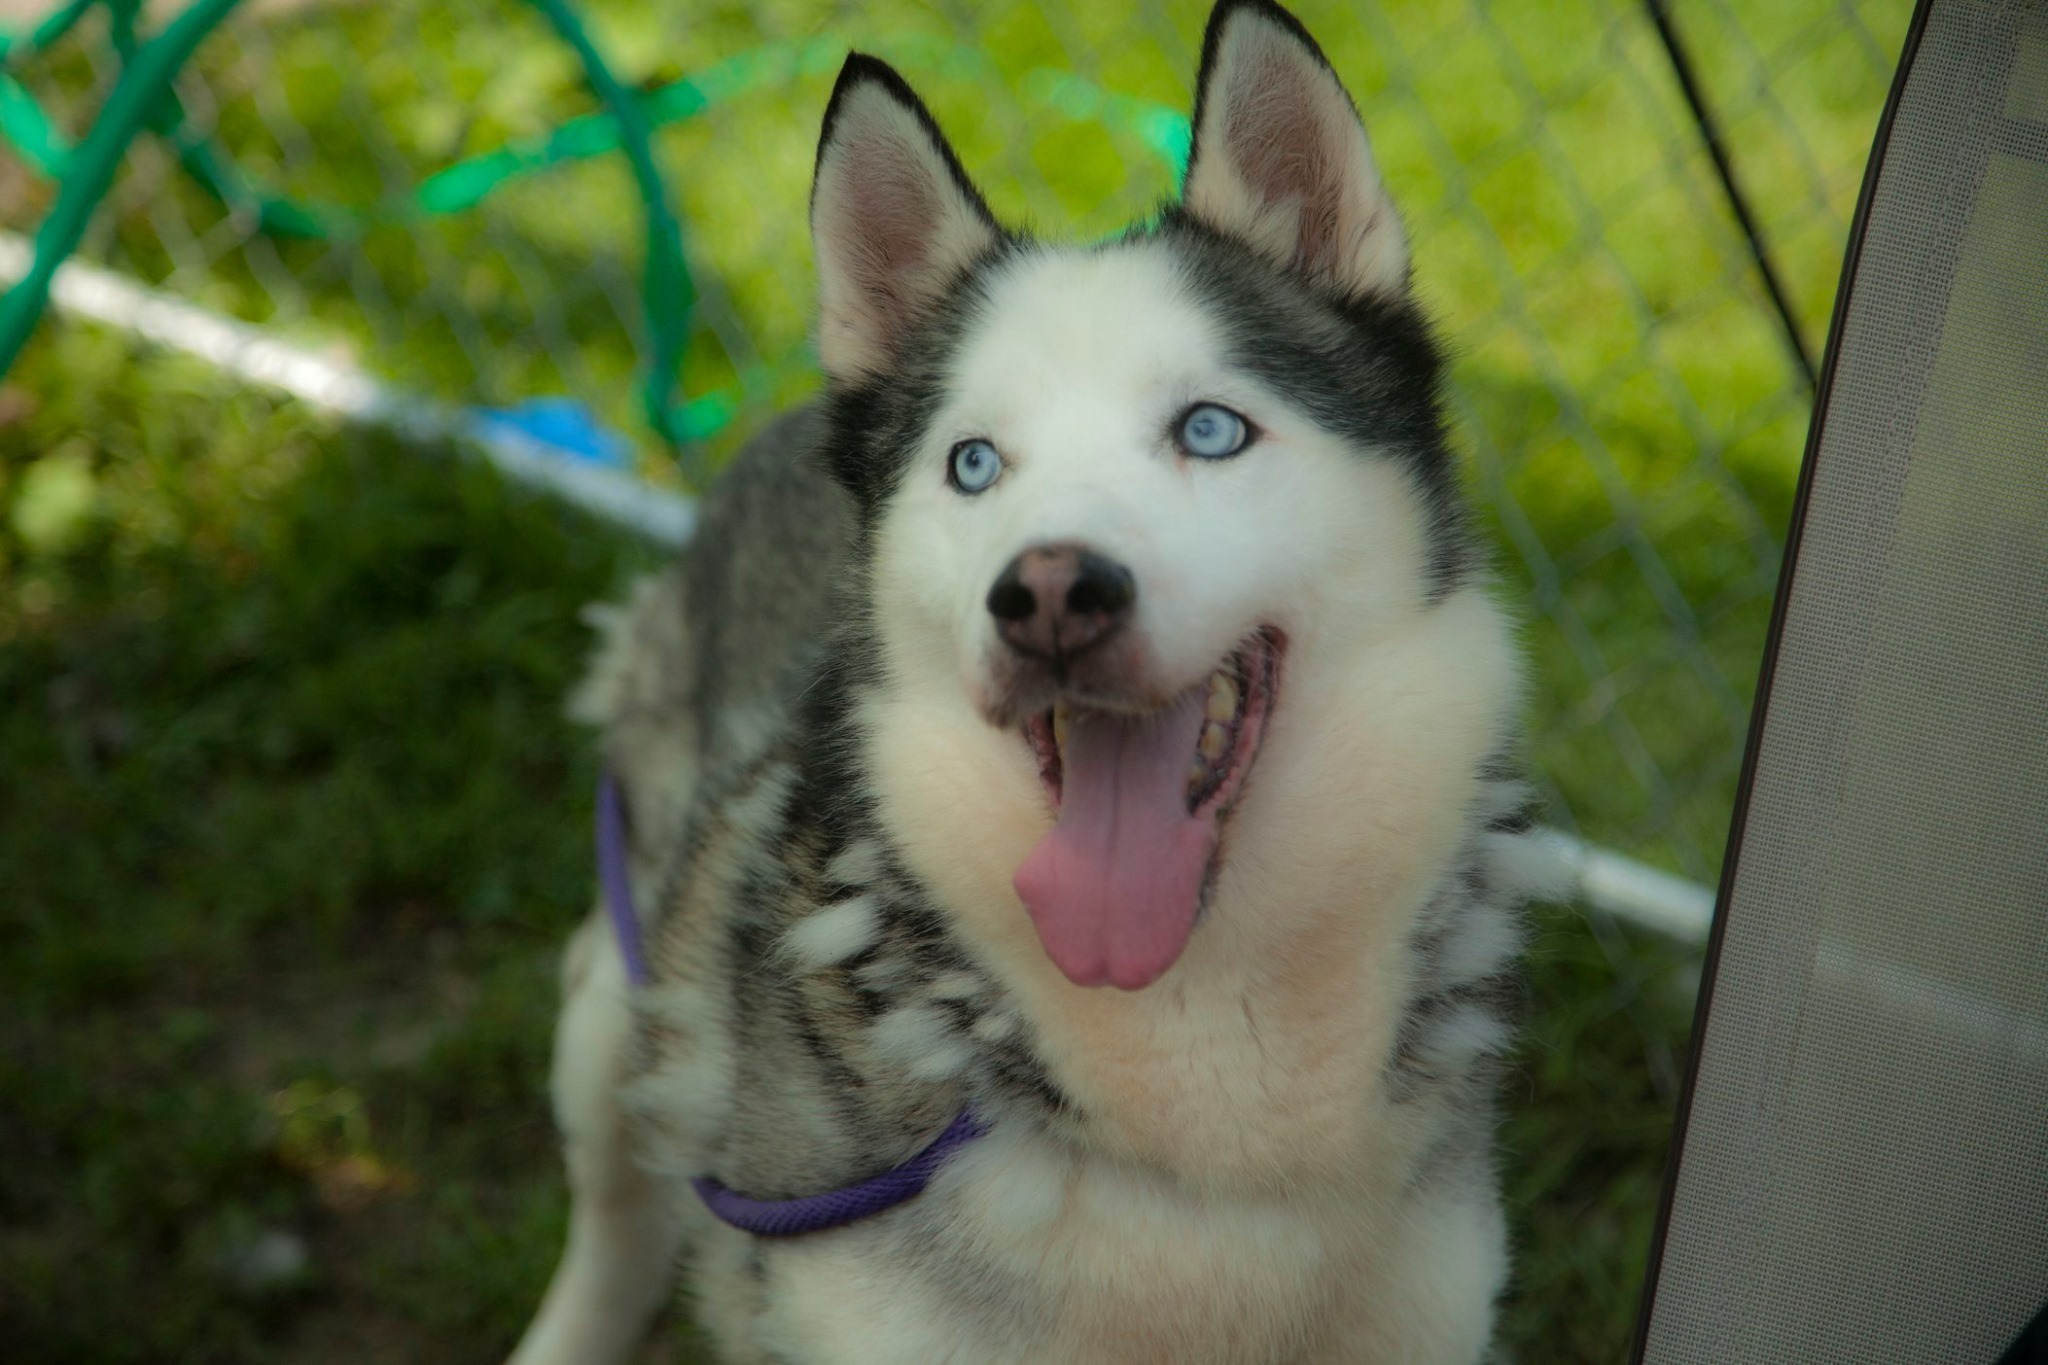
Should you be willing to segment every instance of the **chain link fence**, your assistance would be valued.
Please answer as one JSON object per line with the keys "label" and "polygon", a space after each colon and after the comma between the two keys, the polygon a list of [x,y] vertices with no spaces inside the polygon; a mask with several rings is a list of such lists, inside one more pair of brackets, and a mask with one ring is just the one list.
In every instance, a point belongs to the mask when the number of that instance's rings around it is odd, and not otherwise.
{"label": "chain link fence", "polygon": [[[891,59],[927,97],[1000,216],[1082,236],[1111,233],[1174,191],[1205,3],[983,3],[584,3],[575,13],[641,116],[680,234],[674,271],[649,249],[649,199],[552,6],[478,0],[248,0],[197,48],[86,228],[75,257],[291,340],[436,401],[485,409],[677,488],[706,479],[752,429],[817,383],[806,340],[812,292],[804,210],[819,112],[848,45]],[[1354,90],[1415,243],[1418,287],[1456,349],[1452,410],[1509,597],[1526,611],[1534,763],[1552,822],[1680,876],[1711,885],[1718,867],[1828,313],[1865,158],[1911,7],[1905,0],[1302,0],[1295,7]],[[1609,1327],[1629,1312],[1695,980],[1688,950],[1602,916],[1557,911],[1537,944],[1535,1041],[1512,1137],[1516,1198],[1553,1212],[1521,1236],[1579,1294],[1594,1278]],[[29,41],[46,5],[0,0],[0,25],[13,35],[0,101],[0,230],[32,235],[58,205],[60,178],[121,71],[126,25],[151,33],[180,6],[92,5],[61,37]],[[1607,1247],[1574,1246],[1573,1221],[1625,1206]],[[1731,208],[1730,173],[1755,231]],[[570,395],[595,417],[542,403]]]}

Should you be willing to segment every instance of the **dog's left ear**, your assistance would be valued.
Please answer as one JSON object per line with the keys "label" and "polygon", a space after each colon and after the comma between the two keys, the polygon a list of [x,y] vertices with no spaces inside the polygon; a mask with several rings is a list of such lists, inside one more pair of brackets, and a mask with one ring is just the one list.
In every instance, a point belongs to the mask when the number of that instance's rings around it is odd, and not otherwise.
{"label": "dog's left ear", "polygon": [[811,204],[811,221],[820,292],[819,356],[827,373],[843,381],[856,381],[884,372],[910,328],[931,309],[962,269],[1001,241],[1004,235],[926,108],[891,66],[858,52],[848,57],[825,113]]}
{"label": "dog's left ear", "polygon": [[1183,200],[1189,214],[1343,296],[1403,293],[1408,282],[1408,250],[1404,229],[1380,179],[1358,111],[1317,45],[1295,18],[1270,0],[1220,0],[1212,13],[1205,36],[1194,118],[1194,137]]}

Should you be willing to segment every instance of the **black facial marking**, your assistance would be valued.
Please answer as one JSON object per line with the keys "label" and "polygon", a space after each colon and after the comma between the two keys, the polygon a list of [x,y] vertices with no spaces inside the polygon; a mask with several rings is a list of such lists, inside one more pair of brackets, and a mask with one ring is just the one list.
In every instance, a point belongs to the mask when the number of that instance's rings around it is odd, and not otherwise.
{"label": "black facial marking", "polygon": [[[1410,297],[1337,297],[1173,207],[1105,250],[1154,240],[1173,252],[1189,285],[1226,335],[1232,364],[1252,374],[1333,434],[1401,464],[1416,488],[1426,522],[1428,589],[1433,600],[1461,584],[1478,561],[1442,412],[1443,355],[1420,308]],[[902,362],[887,379],[837,385],[828,392],[827,464],[855,499],[867,529],[898,485],[913,453],[921,447],[943,396],[947,362],[986,306],[991,276],[1033,247],[1025,239],[1007,238],[968,266],[904,342]]]}
{"label": "black facial marking", "polygon": [[854,498],[866,527],[897,487],[942,398],[947,363],[985,305],[988,279],[1002,264],[1028,248],[1027,241],[1005,234],[988,250],[967,264],[947,289],[904,334],[888,376],[836,384],[827,390],[826,462],[834,477]]}
{"label": "black facial marking", "polygon": [[1149,235],[1175,253],[1185,278],[1226,335],[1232,364],[1254,375],[1329,432],[1399,462],[1413,481],[1427,516],[1430,594],[1438,598],[1463,580],[1476,558],[1440,404],[1443,358],[1420,309],[1410,298],[1375,295],[1345,299],[1320,289],[1174,208]]}

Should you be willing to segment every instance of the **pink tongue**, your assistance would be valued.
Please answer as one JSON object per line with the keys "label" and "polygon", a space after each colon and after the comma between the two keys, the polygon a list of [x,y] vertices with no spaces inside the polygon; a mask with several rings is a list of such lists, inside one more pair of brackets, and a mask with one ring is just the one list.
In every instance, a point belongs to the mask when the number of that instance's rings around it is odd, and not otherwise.
{"label": "pink tongue", "polygon": [[1186,785],[1204,718],[1205,692],[1197,687],[1163,713],[1138,719],[1089,714],[1073,718],[1063,753],[1062,798],[1056,827],[1038,843],[1012,879],[1050,958],[1075,984],[1139,989],[1159,978],[1183,952],[1196,918],[1203,881],[1217,839],[1213,819],[1189,816]]}

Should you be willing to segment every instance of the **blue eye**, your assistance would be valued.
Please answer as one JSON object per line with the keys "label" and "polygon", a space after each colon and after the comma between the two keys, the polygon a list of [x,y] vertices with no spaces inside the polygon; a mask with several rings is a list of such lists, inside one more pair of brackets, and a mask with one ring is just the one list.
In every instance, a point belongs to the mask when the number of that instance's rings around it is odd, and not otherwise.
{"label": "blue eye", "polygon": [[958,443],[951,449],[948,478],[955,488],[964,494],[974,494],[984,490],[994,483],[1004,468],[1002,459],[992,444],[985,440],[973,439]]}
{"label": "blue eye", "polygon": [[1219,405],[1204,403],[1193,407],[1182,417],[1177,435],[1178,444],[1186,454],[1203,459],[1223,459],[1239,453],[1250,441],[1249,425],[1240,415]]}

